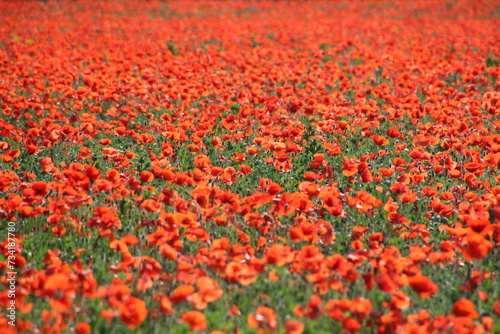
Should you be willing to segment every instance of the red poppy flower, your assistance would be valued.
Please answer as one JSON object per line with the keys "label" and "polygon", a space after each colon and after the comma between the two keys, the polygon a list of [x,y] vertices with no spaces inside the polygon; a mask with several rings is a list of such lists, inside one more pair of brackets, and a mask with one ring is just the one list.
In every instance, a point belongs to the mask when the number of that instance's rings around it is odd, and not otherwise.
{"label": "red poppy flower", "polygon": [[189,311],[183,314],[182,313],[181,319],[186,323],[189,325],[190,330],[195,331],[202,331],[206,330],[207,326],[207,323],[206,318],[204,314],[198,311]]}

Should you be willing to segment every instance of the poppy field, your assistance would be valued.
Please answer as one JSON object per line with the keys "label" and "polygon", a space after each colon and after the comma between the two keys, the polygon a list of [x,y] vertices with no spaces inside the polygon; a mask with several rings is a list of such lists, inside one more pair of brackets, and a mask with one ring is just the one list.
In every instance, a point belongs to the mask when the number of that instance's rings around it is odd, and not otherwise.
{"label": "poppy field", "polygon": [[124,1],[2,1],[0,7],[0,333],[281,333],[500,333],[500,7],[496,1],[451,0],[447,1]]}

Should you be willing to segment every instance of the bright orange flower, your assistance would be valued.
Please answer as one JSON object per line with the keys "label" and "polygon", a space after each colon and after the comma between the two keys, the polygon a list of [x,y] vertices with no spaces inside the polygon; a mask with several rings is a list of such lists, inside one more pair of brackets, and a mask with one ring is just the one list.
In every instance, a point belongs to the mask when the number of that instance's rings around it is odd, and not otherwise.
{"label": "bright orange flower", "polygon": [[158,212],[160,211],[162,206],[161,203],[153,199],[146,199],[141,205],[141,206],[145,211],[152,212]]}
{"label": "bright orange flower", "polygon": [[493,248],[493,244],[488,240],[479,234],[473,232],[465,236],[464,240],[465,246],[462,247],[462,253],[467,260],[471,261],[484,258],[491,250]]}
{"label": "bright orange flower", "polygon": [[226,278],[231,282],[237,282],[243,285],[249,285],[253,283],[257,280],[257,273],[254,268],[244,264],[237,262],[230,262],[226,267],[225,272]]}
{"label": "bright orange flower", "polygon": [[387,138],[383,136],[374,135],[376,136],[372,136],[371,138],[376,145],[379,145],[384,146],[389,144],[389,142]]}
{"label": "bright orange flower", "polygon": [[318,225],[306,222],[302,222],[299,226],[294,226],[290,227],[290,236],[293,241],[298,242],[304,240],[309,242],[314,243],[319,239],[318,232],[321,232],[320,228]]}
{"label": "bright orange flower", "polygon": [[289,319],[285,321],[285,333],[288,334],[302,334],[305,328],[305,325],[300,321]]}
{"label": "bright orange flower", "polygon": [[198,311],[189,311],[183,314],[182,313],[181,319],[186,323],[189,325],[191,331],[203,331],[207,329],[207,325],[206,318],[204,314]]}
{"label": "bright orange flower", "polygon": [[343,163],[342,174],[347,177],[352,176],[358,173],[358,167],[359,163],[352,160],[351,160],[345,156],[343,158]]}
{"label": "bright orange flower", "polygon": [[274,264],[278,266],[282,266],[293,261],[294,254],[289,247],[281,244],[274,244],[267,248],[265,257],[268,264]]}
{"label": "bright orange flower", "polygon": [[404,293],[400,291],[396,291],[392,296],[390,300],[390,307],[392,308],[401,309],[399,310],[407,309],[410,305],[411,307],[411,301],[409,297]]}
{"label": "bright orange flower", "polygon": [[489,294],[486,292],[482,290],[479,290],[478,293],[479,299],[483,302],[487,302],[489,298]]}
{"label": "bright orange flower", "polygon": [[260,306],[255,313],[248,314],[247,321],[248,325],[252,328],[267,329],[273,331],[278,328],[277,317],[276,312],[272,309],[268,307],[264,306]]}
{"label": "bright orange flower", "polygon": [[159,252],[165,257],[172,260],[176,260],[178,256],[178,252],[177,251],[175,248],[168,244],[164,244],[159,247]]}
{"label": "bright orange flower", "polygon": [[118,170],[114,169],[111,169],[106,172],[106,179],[112,182],[115,182],[119,180],[120,178],[120,174]]}
{"label": "bright orange flower", "polygon": [[392,169],[386,168],[385,169],[384,167],[379,169],[379,173],[384,176],[389,177],[393,175],[394,175],[394,171]]}
{"label": "bright orange flower", "polygon": [[118,310],[121,319],[128,327],[132,329],[136,327],[142,323],[146,319],[148,312],[146,307],[146,303],[142,300],[138,298],[134,297],[129,297],[119,306]]}
{"label": "bright orange flower", "polygon": [[380,274],[377,278],[377,283],[378,283],[381,290],[388,293],[395,293],[397,288],[398,288],[398,284],[392,279],[390,275],[383,273],[384,274]]}
{"label": "bright orange flower", "polygon": [[141,182],[146,183],[150,182],[154,180],[154,174],[148,171],[141,171],[140,175],[141,181]]}
{"label": "bright orange flower", "polygon": [[223,292],[222,288],[213,280],[208,277],[204,276],[197,279],[196,286],[197,284],[198,292],[192,295],[191,301],[196,309],[204,309],[207,305],[209,303],[213,302],[217,300],[222,296]]}
{"label": "bright orange flower", "polygon": [[274,203],[270,209],[272,211],[276,213],[276,215],[281,216],[288,215],[294,212],[298,203],[297,202],[297,196],[294,194],[286,192],[279,195],[273,199]]}
{"label": "bright orange flower", "polygon": [[462,177],[462,175],[461,171],[457,169],[454,169],[449,171],[449,176],[453,179],[457,179]]}
{"label": "bright orange flower", "polygon": [[249,166],[245,164],[240,164],[239,167],[241,171],[241,173],[245,174],[247,175],[252,173],[253,169]]}
{"label": "bright orange flower", "polygon": [[193,286],[184,284],[177,287],[170,298],[173,304],[177,304],[183,301],[185,301],[195,292],[195,288]]}
{"label": "bright orange flower", "polygon": [[173,308],[172,303],[169,298],[168,298],[164,296],[160,298],[160,302],[159,303],[161,312],[168,315],[172,314],[175,312]]}
{"label": "bright orange flower", "polygon": [[260,153],[258,152],[260,152],[258,148],[254,146],[247,146],[246,148],[246,152],[250,155],[256,155]]}
{"label": "bright orange flower", "polygon": [[154,136],[150,134],[144,133],[145,134],[141,134],[138,139],[139,139],[139,142],[143,144],[146,144],[154,142],[155,138]]}
{"label": "bright orange flower", "polygon": [[26,205],[23,205],[18,208],[18,210],[20,215],[25,218],[29,217],[33,217],[35,214],[34,208],[30,206]]}
{"label": "bright orange flower", "polygon": [[183,213],[177,212],[172,215],[169,215],[169,218],[172,219],[172,222],[181,227],[186,228],[197,227],[198,225],[196,221],[192,215],[185,214]]}
{"label": "bright orange flower", "polygon": [[70,288],[71,284],[68,275],[64,274],[56,274],[49,276],[47,280],[44,285],[44,290],[50,295],[48,296],[52,296],[57,290],[64,291]]}
{"label": "bright orange flower", "polygon": [[478,313],[476,311],[474,303],[467,299],[462,297],[458,301],[453,304],[452,312],[457,316],[464,317],[474,318],[474,319],[479,317]]}
{"label": "bright orange flower", "polygon": [[350,333],[354,333],[362,329],[360,322],[353,318],[348,318],[344,320],[342,326],[342,330]]}
{"label": "bright orange flower", "polygon": [[42,196],[42,197],[46,196],[50,188],[49,184],[48,184],[45,182],[33,182],[31,186],[31,187],[34,191],[34,195],[37,196]]}
{"label": "bright orange flower", "polygon": [[323,198],[323,207],[331,214],[335,216],[339,216],[342,215],[343,210],[343,206],[342,202],[339,197],[339,195],[332,193],[322,193],[318,196]]}
{"label": "bright orange flower", "polygon": [[214,137],[213,139],[212,137],[211,144],[216,147],[220,147],[222,144],[222,139],[219,137]]}
{"label": "bright orange flower", "polygon": [[493,304],[493,312],[498,315],[500,315],[500,299],[497,299]]}
{"label": "bright orange flower", "polygon": [[395,128],[392,127],[387,130],[387,135],[392,138],[399,138],[403,140],[404,140],[404,136]]}
{"label": "bright orange flower", "polygon": [[422,195],[428,197],[432,197],[438,194],[438,190],[435,188],[430,187],[426,187],[422,189]]}
{"label": "bright orange flower", "polygon": [[294,311],[296,315],[300,317],[304,317],[310,319],[316,319],[318,316],[323,310],[323,301],[319,296],[315,295],[311,295],[310,298],[308,305],[306,307],[300,306],[299,305],[294,308]]}
{"label": "bright orange flower", "polygon": [[439,289],[440,288],[426,277],[427,276],[421,275],[416,275],[408,278],[408,282],[412,288],[412,289],[418,293],[420,297],[425,298],[427,298],[431,296],[436,293]]}
{"label": "bright orange flower", "polygon": [[90,325],[88,323],[80,322],[75,326],[75,333],[78,334],[85,334],[90,333],[92,329]]}

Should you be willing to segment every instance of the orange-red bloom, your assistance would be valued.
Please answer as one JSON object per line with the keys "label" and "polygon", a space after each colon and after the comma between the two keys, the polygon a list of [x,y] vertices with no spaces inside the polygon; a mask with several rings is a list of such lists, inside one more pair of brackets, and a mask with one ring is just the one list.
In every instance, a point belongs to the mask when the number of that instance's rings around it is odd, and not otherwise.
{"label": "orange-red bloom", "polygon": [[134,328],[141,324],[147,317],[148,311],[146,307],[146,303],[142,300],[138,298],[134,297],[128,297],[125,301],[121,303],[118,309],[120,316],[121,320],[130,328]]}
{"label": "orange-red bloom", "polygon": [[476,311],[474,303],[467,299],[462,297],[456,302],[453,305],[452,311],[456,316],[474,318],[478,318],[479,315]]}
{"label": "orange-red bloom", "polygon": [[186,323],[189,325],[190,330],[195,331],[202,331],[206,330],[207,326],[206,316],[202,313],[198,311],[189,311],[183,314],[182,313],[181,319]]}

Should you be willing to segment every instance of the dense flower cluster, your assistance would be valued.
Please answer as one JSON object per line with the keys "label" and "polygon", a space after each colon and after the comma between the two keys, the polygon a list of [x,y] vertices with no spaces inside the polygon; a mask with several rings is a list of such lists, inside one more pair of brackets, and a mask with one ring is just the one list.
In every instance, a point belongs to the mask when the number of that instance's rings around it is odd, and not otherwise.
{"label": "dense flower cluster", "polygon": [[[1,333],[61,333],[181,332],[187,330],[211,333],[329,333],[333,332],[406,333],[485,333],[500,329],[499,245],[500,231],[500,11],[494,1],[459,0],[447,2],[423,1],[307,2],[281,1],[219,2],[95,1],[1,2],[0,37],[0,226],[16,221],[16,327],[0,312]],[[8,238],[3,227],[0,246],[2,274],[8,271]],[[11,301],[6,288],[0,294],[2,313]],[[7,286],[7,275],[1,274],[0,284]]]}

